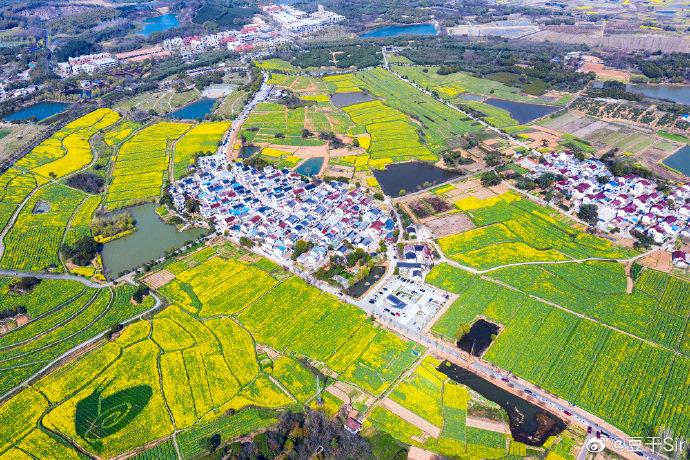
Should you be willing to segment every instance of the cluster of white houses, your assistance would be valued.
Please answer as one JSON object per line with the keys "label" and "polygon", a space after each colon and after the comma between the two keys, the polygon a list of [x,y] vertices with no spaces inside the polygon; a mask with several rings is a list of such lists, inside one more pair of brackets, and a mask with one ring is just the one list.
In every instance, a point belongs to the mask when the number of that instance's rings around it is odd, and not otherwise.
{"label": "cluster of white houses", "polygon": [[273,27],[257,16],[253,18],[252,22],[244,26],[239,30],[228,30],[203,36],[199,35],[166,39],[163,43],[163,48],[169,52],[184,55],[182,56],[197,54],[224,47],[231,51],[242,53],[251,51],[258,48],[265,48],[279,45],[287,41]]}
{"label": "cluster of white houses", "polygon": [[345,17],[336,13],[325,10],[322,5],[317,5],[317,11],[310,14],[295,8],[289,5],[280,4],[263,6],[262,10],[279,26],[281,30],[291,35],[296,36],[310,34],[345,21]]}
{"label": "cluster of white houses", "polygon": [[198,170],[194,174],[171,185],[170,190],[176,208],[182,212],[187,201],[193,199],[199,202],[201,215],[211,221],[218,233],[237,239],[243,237],[250,238],[266,252],[287,261],[293,254],[297,241],[311,242],[311,248],[299,256],[297,262],[306,267],[314,269],[323,264],[330,254],[346,255],[358,247],[372,254],[378,251],[382,240],[393,241],[395,225],[389,214],[379,207],[364,189],[353,187],[341,182],[308,182],[299,175],[288,170],[269,167],[261,170],[239,163],[231,163],[229,168],[223,155],[200,158]]}
{"label": "cluster of white houses", "polygon": [[625,235],[637,231],[647,235],[659,245],[671,248],[678,237],[690,238],[690,185],[683,185],[673,189],[667,195],[658,190],[656,182],[634,175],[615,177],[601,161],[594,159],[579,160],[574,155],[562,152],[545,155],[538,161],[528,157],[521,158],[516,163],[530,171],[529,177],[537,178],[546,173],[553,173],[557,178],[554,187],[573,203],[575,210],[585,204],[597,205],[598,215],[597,227],[606,231],[618,230]]}

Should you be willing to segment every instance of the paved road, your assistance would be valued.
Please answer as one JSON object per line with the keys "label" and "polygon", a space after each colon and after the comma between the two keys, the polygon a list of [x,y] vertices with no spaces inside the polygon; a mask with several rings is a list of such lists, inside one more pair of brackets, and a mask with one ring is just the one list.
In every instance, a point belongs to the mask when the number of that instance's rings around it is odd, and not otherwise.
{"label": "paved road", "polygon": [[41,279],[46,279],[65,280],[76,281],[88,287],[98,289],[110,287],[111,283],[96,283],[82,277],[64,273],[59,274],[57,273],[49,273],[35,272],[11,270],[0,270],[0,276],[30,277],[35,277]]}
{"label": "paved road", "polygon": [[233,158],[234,145],[240,130],[248,117],[256,105],[267,100],[273,90],[273,86],[267,84],[268,78],[268,72],[262,72],[262,84],[259,90],[254,95],[249,103],[244,108],[238,116],[232,123],[217,151],[220,154],[225,154],[229,161]]}

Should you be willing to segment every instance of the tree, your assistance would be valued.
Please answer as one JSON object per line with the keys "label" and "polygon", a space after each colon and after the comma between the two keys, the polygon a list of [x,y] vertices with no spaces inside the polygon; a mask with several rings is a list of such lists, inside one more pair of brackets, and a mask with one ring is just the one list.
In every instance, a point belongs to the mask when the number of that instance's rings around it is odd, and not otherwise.
{"label": "tree", "polygon": [[71,258],[73,263],[80,266],[87,266],[101,249],[101,245],[95,241],[92,236],[83,236],[72,246],[64,245],[62,248],[62,252],[66,257]]}
{"label": "tree", "polygon": [[208,449],[210,453],[215,452],[215,450],[219,447],[221,442],[221,438],[220,434],[217,433],[213,435],[208,439]]}
{"label": "tree", "polygon": [[577,215],[582,220],[592,225],[596,223],[598,219],[598,209],[596,205],[592,204],[584,204],[581,205]]}
{"label": "tree", "polygon": [[241,245],[248,248],[252,248],[254,245],[254,241],[249,238],[245,236],[241,236],[239,241]]}
{"label": "tree", "polygon": [[499,152],[494,151],[486,154],[484,159],[486,164],[491,167],[496,166],[502,164],[504,160],[503,155]]}
{"label": "tree", "polygon": [[141,303],[143,300],[145,296],[149,294],[149,288],[144,286],[139,286],[141,287],[137,288],[132,295],[132,300],[133,300],[137,303]]}
{"label": "tree", "polygon": [[536,179],[536,181],[537,185],[542,189],[546,189],[550,187],[555,181],[555,175],[552,173],[545,173]]}
{"label": "tree", "polygon": [[295,242],[294,248],[292,256],[292,259],[295,260],[302,254],[308,252],[312,248],[314,244],[310,242],[300,239]]}
{"label": "tree", "polygon": [[501,179],[499,175],[494,171],[488,171],[481,174],[480,179],[483,186],[488,187],[497,185],[501,183]]}

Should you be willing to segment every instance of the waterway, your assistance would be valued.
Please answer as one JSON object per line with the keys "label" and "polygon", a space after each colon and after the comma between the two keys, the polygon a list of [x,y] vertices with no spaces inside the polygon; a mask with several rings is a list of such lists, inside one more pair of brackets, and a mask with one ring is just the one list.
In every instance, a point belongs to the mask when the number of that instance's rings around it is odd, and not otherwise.
{"label": "waterway", "polygon": [[496,403],[504,409],[508,415],[511,434],[515,440],[533,446],[542,446],[548,437],[557,435],[565,429],[566,425],[562,420],[548,412],[524,399],[518,397],[482,377],[456,365],[444,361],[439,367],[439,371],[458,383],[464,384],[487,399]]}
{"label": "waterway", "polygon": [[324,157],[313,157],[306,160],[299,165],[295,170],[295,172],[301,175],[310,177],[317,175],[320,171],[323,165],[324,161]]}
{"label": "waterway", "polygon": [[423,188],[425,183],[436,184],[444,182],[459,176],[459,173],[439,168],[428,163],[418,162],[408,162],[388,165],[385,170],[375,170],[374,174],[382,189],[387,195],[395,197],[399,196],[402,190],[411,193]]}
{"label": "waterway", "polygon": [[491,105],[508,111],[513,119],[517,120],[521,124],[528,123],[551,113],[559,109],[559,107],[544,105],[511,101],[493,98],[487,98],[484,102]]}
{"label": "waterway", "polygon": [[31,119],[35,117],[38,122],[57,114],[64,112],[70,105],[69,103],[47,101],[49,102],[40,102],[19,110],[5,117],[5,121],[23,121]]}
{"label": "waterway", "polygon": [[106,276],[110,279],[118,277],[121,272],[127,272],[148,262],[164,256],[166,251],[183,246],[187,242],[196,239],[208,232],[208,230],[194,228],[180,233],[175,226],[164,223],[155,212],[156,204],[145,204],[128,209],[135,219],[137,230],[131,235],[111,242],[104,245],[102,255]]}
{"label": "waterway", "polygon": [[675,153],[663,161],[663,164],[677,170],[686,176],[690,176],[690,145],[686,145]]}
{"label": "waterway", "polygon": [[175,14],[166,14],[164,15],[145,19],[143,22],[143,28],[140,34],[147,37],[156,32],[162,32],[170,29],[179,26],[179,22]]}
{"label": "waterway", "polygon": [[169,117],[186,120],[202,120],[205,116],[211,112],[216,102],[216,99],[202,97],[196,101],[189,104],[169,114]]}
{"label": "waterway", "polygon": [[639,94],[652,98],[668,100],[677,103],[690,105],[690,85],[665,85],[661,84],[657,85],[647,84],[631,84],[627,86],[627,90]]}
{"label": "waterway", "polygon": [[493,340],[495,335],[499,332],[499,327],[495,324],[483,319],[480,319],[473,323],[468,333],[464,334],[457,343],[457,346],[464,351],[478,357],[480,357],[489,346]]}
{"label": "waterway", "polygon": [[361,38],[384,38],[411,35],[437,35],[438,31],[434,24],[428,23],[423,24],[397,25],[388,26],[371,30],[360,35]]}

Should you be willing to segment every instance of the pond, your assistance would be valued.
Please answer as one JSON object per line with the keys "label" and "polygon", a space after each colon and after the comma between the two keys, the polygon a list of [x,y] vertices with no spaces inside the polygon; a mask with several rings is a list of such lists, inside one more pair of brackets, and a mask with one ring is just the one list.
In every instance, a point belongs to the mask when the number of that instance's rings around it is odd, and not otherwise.
{"label": "pond", "polygon": [[641,84],[631,84],[627,86],[627,90],[639,94],[652,98],[668,100],[680,104],[690,104],[690,85],[663,85]]}
{"label": "pond", "polygon": [[137,230],[131,235],[105,244],[102,253],[106,276],[110,279],[118,277],[121,272],[127,272],[148,262],[163,257],[166,251],[183,246],[185,242],[196,239],[208,232],[208,230],[195,228],[184,232],[179,232],[175,226],[164,223],[155,212],[157,206],[153,203],[134,207],[128,210],[135,219]]}
{"label": "pond", "polygon": [[164,15],[145,19],[143,22],[143,28],[140,34],[147,37],[156,32],[162,32],[170,29],[179,26],[179,22],[175,14],[166,14]]}
{"label": "pond", "polygon": [[252,145],[246,145],[241,148],[239,154],[240,158],[246,159],[261,151],[261,147],[256,146]]}
{"label": "pond", "polygon": [[499,331],[499,327],[495,324],[483,319],[479,319],[473,323],[468,333],[464,334],[457,343],[457,346],[464,351],[473,355],[473,356],[480,357],[489,346],[493,340],[493,338]]}
{"label": "pond", "polygon": [[541,446],[551,436],[557,435],[565,429],[566,425],[561,419],[524,399],[512,394],[480,376],[453,364],[445,361],[439,366],[438,370],[453,380],[467,386],[487,399],[496,403],[504,409],[508,415],[511,434],[516,441],[533,446]]}
{"label": "pond", "polygon": [[448,181],[459,176],[458,172],[446,170],[427,163],[419,162],[408,162],[388,165],[385,170],[374,170],[374,174],[382,189],[387,195],[397,197],[403,191],[411,193],[423,188],[426,182],[432,185]]}
{"label": "pond", "polygon": [[346,294],[354,298],[359,298],[365,294],[369,290],[371,286],[378,282],[385,273],[387,269],[383,266],[375,266],[371,268],[369,275],[363,278],[353,285],[346,290]]}
{"label": "pond", "polygon": [[189,104],[169,114],[170,117],[185,120],[202,120],[205,116],[211,112],[216,102],[216,99],[202,97],[196,101]]}
{"label": "pond", "polygon": [[483,101],[484,98],[482,96],[473,94],[463,94],[459,96],[459,99],[463,100],[474,101]]}
{"label": "pond", "polygon": [[366,102],[374,100],[374,98],[369,94],[365,92],[346,92],[342,93],[336,93],[331,96],[331,101],[335,106],[340,108],[359,103]]}
{"label": "pond", "polygon": [[425,23],[421,24],[401,25],[393,25],[375,29],[364,33],[359,36],[362,38],[377,38],[392,37],[408,35],[437,35],[438,31],[435,25],[430,23]]}
{"label": "pond", "polygon": [[511,101],[493,98],[487,98],[484,102],[491,105],[508,111],[513,119],[517,120],[521,124],[528,123],[551,113],[559,109],[559,107],[544,105]]}
{"label": "pond", "polygon": [[306,160],[299,165],[295,170],[295,172],[301,175],[310,177],[316,175],[320,172],[324,162],[324,157],[314,157]]}
{"label": "pond", "polygon": [[69,103],[47,101],[49,102],[43,102],[37,103],[19,110],[5,117],[5,121],[22,121],[31,119],[35,117],[37,121],[41,121],[45,119],[65,111],[70,105]]}
{"label": "pond", "polygon": [[663,160],[663,164],[672,168],[680,172],[686,176],[690,176],[690,145],[686,145],[675,153],[669,157]]}

